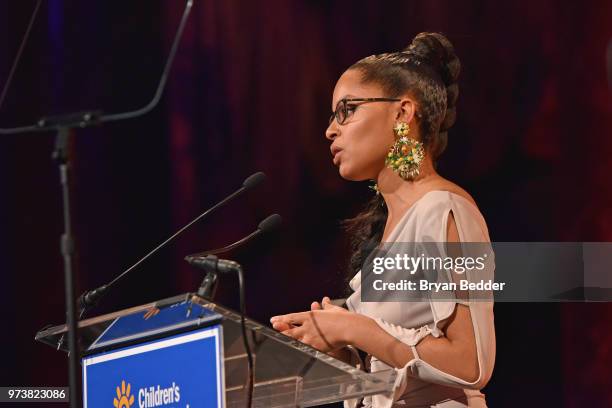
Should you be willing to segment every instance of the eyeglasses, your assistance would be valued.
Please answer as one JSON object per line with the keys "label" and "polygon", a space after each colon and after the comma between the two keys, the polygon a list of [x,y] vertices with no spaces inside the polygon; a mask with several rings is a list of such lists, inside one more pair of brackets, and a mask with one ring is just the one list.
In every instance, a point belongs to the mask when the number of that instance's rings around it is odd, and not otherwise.
{"label": "eyeglasses", "polygon": [[392,102],[399,101],[402,99],[390,98],[353,98],[349,99],[345,98],[338,101],[335,111],[332,114],[329,119],[329,124],[331,124],[335,117],[339,125],[343,125],[348,117],[353,113],[360,104],[350,104],[347,102]]}

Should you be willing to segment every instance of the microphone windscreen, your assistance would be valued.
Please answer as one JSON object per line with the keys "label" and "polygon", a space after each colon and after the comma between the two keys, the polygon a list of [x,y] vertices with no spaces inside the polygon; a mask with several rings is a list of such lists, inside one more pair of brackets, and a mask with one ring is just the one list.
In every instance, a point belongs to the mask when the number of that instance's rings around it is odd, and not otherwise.
{"label": "microphone windscreen", "polygon": [[282,217],[278,214],[274,214],[269,216],[265,219],[258,225],[258,229],[263,233],[266,233],[271,231],[275,229],[280,225],[282,221]]}
{"label": "microphone windscreen", "polygon": [[266,176],[264,172],[258,172],[248,177],[243,183],[243,187],[247,189],[250,189],[256,186],[265,180]]}

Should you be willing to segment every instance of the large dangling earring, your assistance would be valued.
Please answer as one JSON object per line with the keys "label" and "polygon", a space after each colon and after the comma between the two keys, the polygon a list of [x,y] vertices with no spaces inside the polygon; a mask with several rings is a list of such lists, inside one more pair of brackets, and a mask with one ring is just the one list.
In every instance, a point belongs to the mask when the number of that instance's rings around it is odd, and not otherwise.
{"label": "large dangling earring", "polygon": [[398,122],[393,129],[397,137],[396,141],[389,151],[385,161],[385,164],[405,180],[411,180],[418,176],[420,171],[420,166],[425,156],[423,144],[415,139],[407,137],[410,130],[408,123],[404,122]]}

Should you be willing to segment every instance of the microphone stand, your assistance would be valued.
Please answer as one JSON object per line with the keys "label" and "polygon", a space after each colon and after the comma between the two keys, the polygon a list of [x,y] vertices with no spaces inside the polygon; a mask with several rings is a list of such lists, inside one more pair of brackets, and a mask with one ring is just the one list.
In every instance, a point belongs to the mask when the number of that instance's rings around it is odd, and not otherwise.
{"label": "microphone stand", "polygon": [[[201,262],[192,263],[186,256],[186,260],[191,264],[201,269],[204,269],[207,273],[197,293],[201,296],[215,292],[217,284],[216,275],[220,273],[236,273],[238,278],[239,287],[240,305],[241,328],[243,343],[247,356],[247,380],[245,385],[247,401],[246,407],[251,408],[252,404],[254,381],[254,365],[251,348],[248,341],[246,325],[245,321],[246,311],[244,279],[243,270],[241,265],[233,261],[221,260],[225,263],[231,263],[224,268],[220,267],[220,260],[214,255],[209,255],[205,258],[208,262],[199,263]],[[249,236],[254,236],[258,234],[252,234]],[[191,309],[188,309],[189,316]],[[214,280],[209,280],[214,276]],[[206,296],[206,298],[212,300]]]}
{"label": "microphone stand", "polygon": [[57,162],[59,166],[60,180],[62,191],[63,212],[64,224],[64,232],[61,238],[61,250],[64,261],[64,272],[65,294],[66,315],[68,330],[69,360],[69,400],[72,407],[76,407],[79,399],[80,391],[80,385],[77,380],[79,365],[78,366],[79,347],[77,341],[77,323],[74,296],[75,287],[73,276],[74,239],[72,233],[70,205],[70,192],[69,179],[71,129],[64,127],[59,129],[56,138],[56,143],[53,157]]}
{"label": "microphone stand", "polygon": [[[32,125],[9,128],[0,128],[0,134],[16,134],[29,132],[56,131],[56,140],[53,158],[58,162],[62,193],[64,228],[64,232],[61,237],[61,251],[64,263],[65,296],[67,325],[69,348],[69,399],[71,408],[78,408],[80,399],[80,383],[77,379],[79,371],[79,346],[77,342],[77,324],[74,292],[75,288],[73,272],[74,266],[73,261],[75,244],[72,229],[70,205],[70,192],[71,144],[73,137],[73,130],[103,123],[134,118],[144,115],[152,110],[159,102],[185,26],[193,4],[193,0],[187,0],[184,11],[172,44],[171,49],[154,96],[144,107],[128,112],[103,115],[101,111],[78,112],[59,116],[42,118]],[[7,92],[33,24],[40,5],[40,0],[36,5],[17,55],[10,72],[8,81],[0,94],[0,108]]]}

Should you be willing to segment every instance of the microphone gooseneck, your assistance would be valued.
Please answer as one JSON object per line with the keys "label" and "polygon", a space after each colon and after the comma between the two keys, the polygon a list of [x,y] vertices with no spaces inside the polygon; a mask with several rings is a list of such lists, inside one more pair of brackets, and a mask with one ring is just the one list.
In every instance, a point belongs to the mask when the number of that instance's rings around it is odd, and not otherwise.
{"label": "microphone gooseneck", "polygon": [[78,299],[80,310],[80,317],[82,317],[86,311],[95,306],[108,290],[118,281],[133,270],[143,262],[177,237],[194,224],[241,194],[252,189],[262,183],[266,177],[263,172],[257,172],[246,179],[240,188],[226,197],[194,219],[152,250],[131,266],[108,283],[101,286],[93,290],[84,292]]}
{"label": "microphone gooseneck", "polygon": [[277,214],[272,214],[262,221],[259,224],[257,229],[248,235],[233,243],[226,246],[193,254],[186,256],[185,260],[190,263],[194,258],[205,257],[208,255],[216,255],[226,253],[247,243],[262,233],[265,234],[269,233],[279,227],[282,222],[282,217]]}

